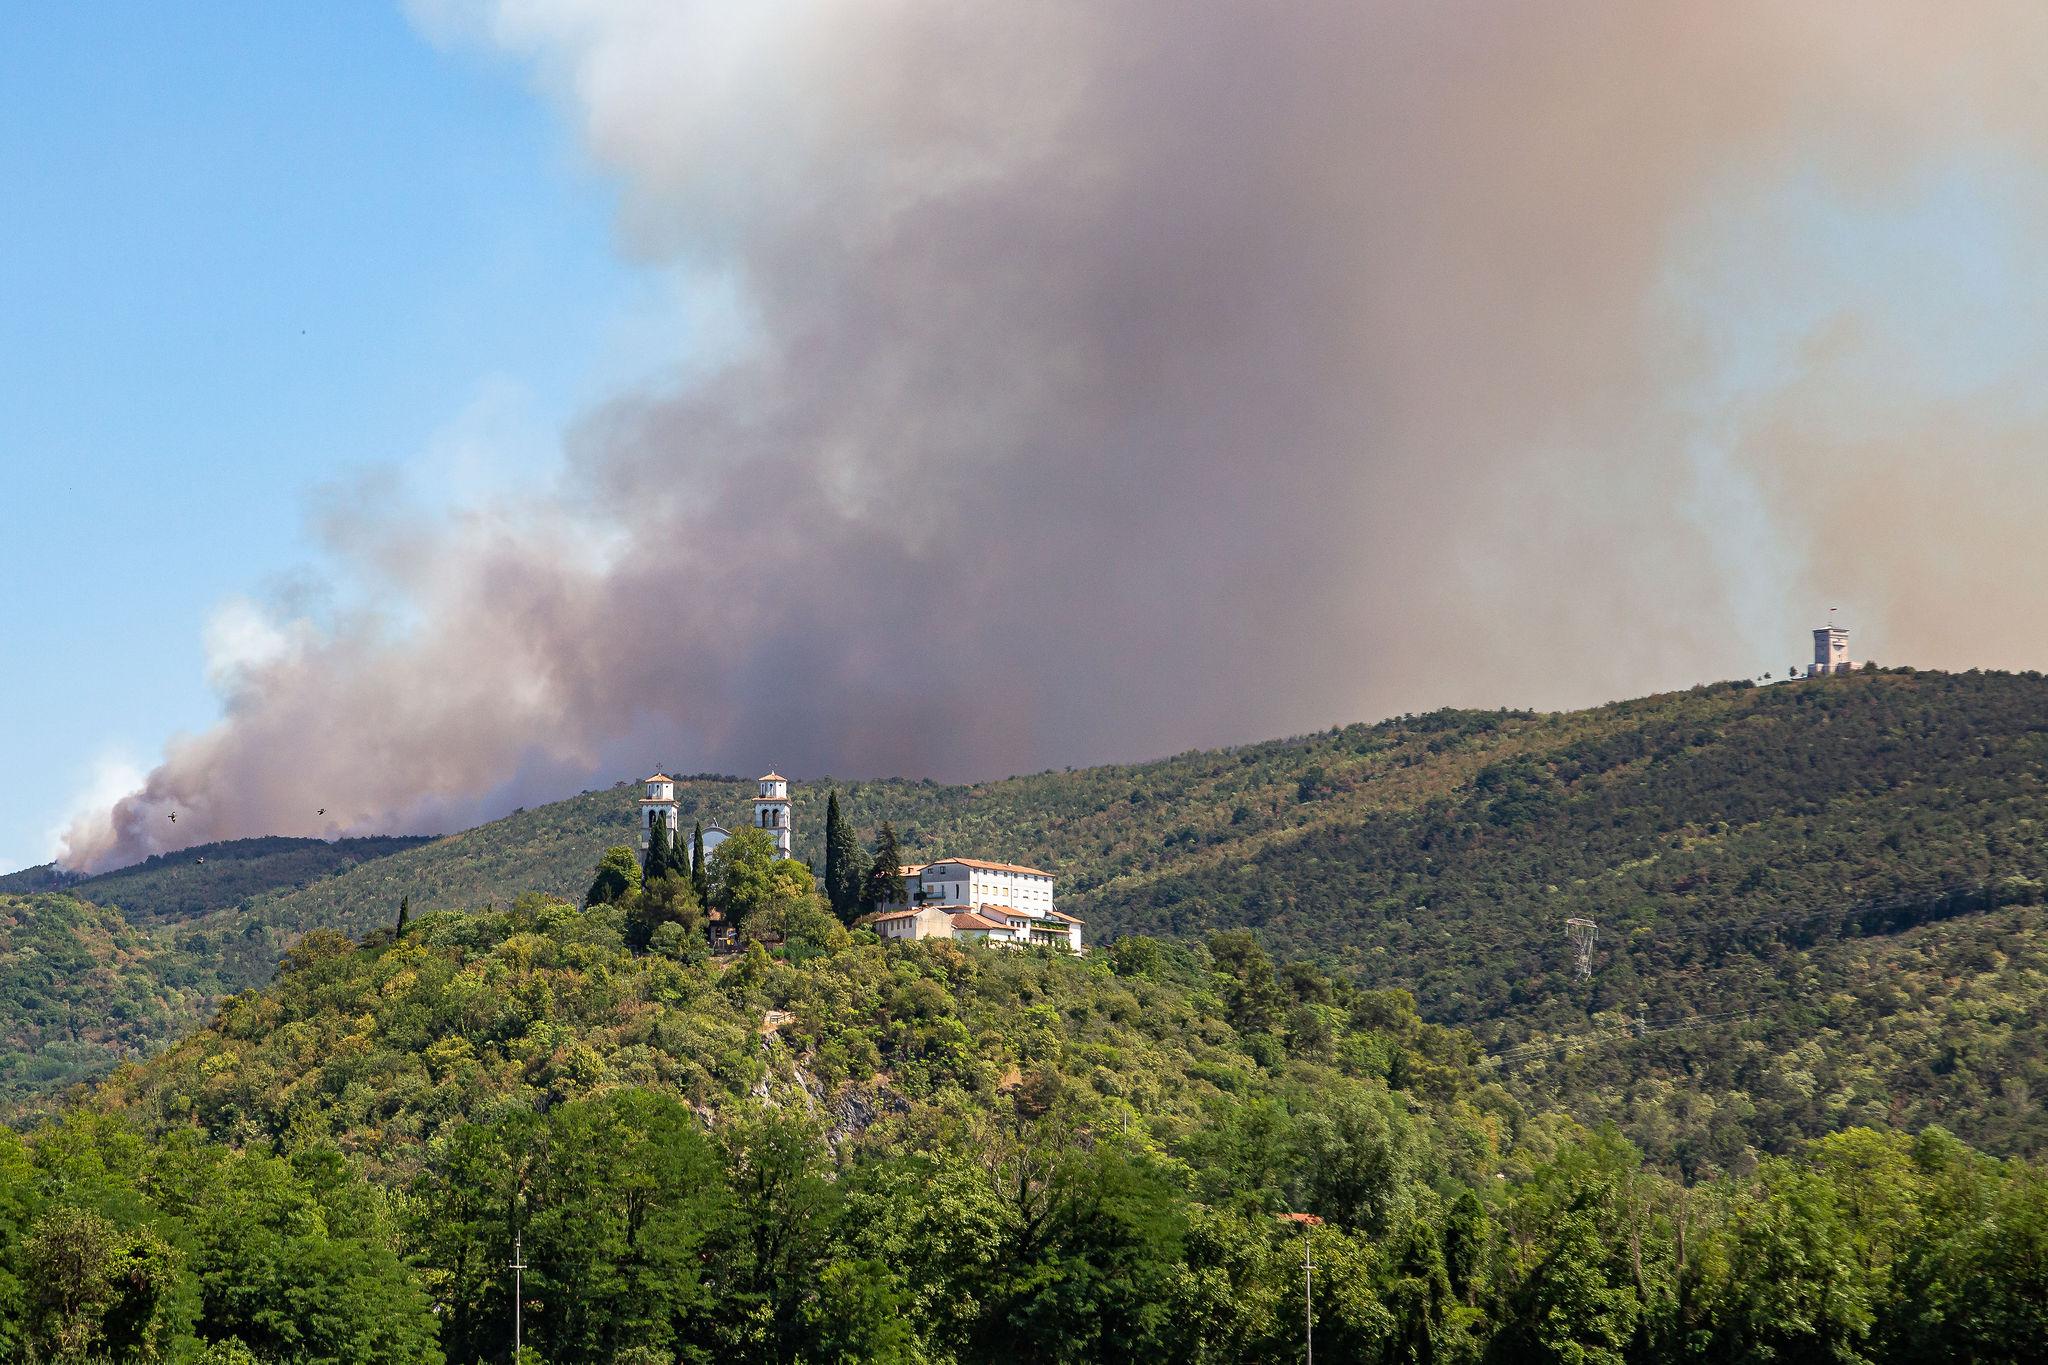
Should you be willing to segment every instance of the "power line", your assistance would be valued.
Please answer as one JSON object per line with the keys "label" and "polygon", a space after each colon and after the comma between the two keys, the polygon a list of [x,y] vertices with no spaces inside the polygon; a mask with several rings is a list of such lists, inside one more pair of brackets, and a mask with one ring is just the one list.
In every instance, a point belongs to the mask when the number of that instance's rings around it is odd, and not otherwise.
{"label": "power line", "polygon": [[516,1233],[513,1258],[508,1267],[514,1271],[514,1338],[513,1363],[517,1365],[523,1354],[523,1271],[527,1268],[523,1260],[523,1233]]}
{"label": "power line", "polygon": [[1541,1056],[1580,1050],[1608,1042],[1745,1021],[1763,1012],[1767,1007],[1757,1006],[1752,1008],[1720,1011],[1679,1017],[1653,1023],[1646,1017],[1625,1027],[1588,1032],[1546,1042],[1525,1043],[1486,1055],[1485,1060],[1500,1063],[1513,1063]]}

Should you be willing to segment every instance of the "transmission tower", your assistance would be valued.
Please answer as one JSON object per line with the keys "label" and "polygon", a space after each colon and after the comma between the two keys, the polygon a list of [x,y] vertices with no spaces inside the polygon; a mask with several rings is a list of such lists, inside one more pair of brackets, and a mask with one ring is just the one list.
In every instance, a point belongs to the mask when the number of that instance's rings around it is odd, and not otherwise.
{"label": "transmission tower", "polygon": [[1592,956],[1597,932],[1595,922],[1589,919],[1574,917],[1566,921],[1567,936],[1574,953],[1576,974],[1581,979],[1589,978],[1592,970]]}

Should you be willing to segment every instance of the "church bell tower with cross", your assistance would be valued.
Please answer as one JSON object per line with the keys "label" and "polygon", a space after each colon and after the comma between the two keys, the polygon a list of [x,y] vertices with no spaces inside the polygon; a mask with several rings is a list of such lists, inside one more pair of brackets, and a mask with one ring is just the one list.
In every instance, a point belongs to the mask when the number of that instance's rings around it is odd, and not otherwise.
{"label": "church bell tower with cross", "polygon": [[759,793],[754,801],[755,826],[773,837],[780,858],[787,859],[792,856],[792,805],[788,789],[788,780],[778,773],[772,772],[759,778]]}

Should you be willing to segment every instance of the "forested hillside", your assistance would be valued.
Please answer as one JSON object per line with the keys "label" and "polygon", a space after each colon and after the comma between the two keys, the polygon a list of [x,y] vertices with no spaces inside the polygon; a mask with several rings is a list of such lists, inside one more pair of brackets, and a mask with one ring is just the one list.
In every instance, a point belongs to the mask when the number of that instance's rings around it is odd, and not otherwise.
{"label": "forested hillside", "polygon": [[[864,829],[890,819],[913,858],[964,850],[1058,869],[1063,906],[1087,918],[1092,939],[1135,930],[1180,936],[1245,925],[1283,955],[1312,955],[1369,986],[1412,990],[1426,1019],[1472,1027],[1523,1094],[1562,1096],[1585,1113],[1625,1117],[1663,1159],[1706,1165],[1873,1117],[1935,1118],[1998,1150],[2042,1151],[2048,1131],[2027,1099],[2046,1083],[2040,1027],[2048,997],[2029,926],[2048,877],[2048,684],[2040,676],[1892,671],[1761,688],[1734,683],[1559,715],[1444,712],[1148,764],[1042,774],[968,787],[869,781],[839,788]],[[384,920],[409,883],[432,904],[511,899],[523,883],[574,895],[598,846],[630,834],[637,788],[620,787],[538,810],[364,868],[262,907],[281,924],[334,924],[356,933]],[[750,784],[700,779],[681,784],[689,818],[743,819]],[[824,782],[797,786],[799,853],[819,857]],[[1600,926],[1591,980],[1577,981],[1562,922],[1579,915]],[[1652,1124],[1653,1096],[1694,1095]],[[1544,1050],[1594,1036],[1590,1051]]]}
{"label": "forested hillside", "polygon": [[216,910],[238,907],[263,894],[295,891],[342,872],[430,841],[426,836],[381,836],[332,840],[268,837],[218,842],[154,856],[139,864],[70,883],[67,889],[98,904],[116,908],[134,922],[192,919]]}
{"label": "forested hillside", "polygon": [[[1429,1007],[1486,1013],[1507,1003],[1508,983],[1557,964],[1562,934],[1531,935],[1485,979],[1466,979],[1470,963],[1499,957],[1491,920],[1538,922],[1584,912],[1632,934],[1652,901],[1670,901],[1665,924],[1813,910],[2042,870],[2043,828],[2035,818],[2048,772],[2048,682],[2037,676],[1892,672],[1760,688],[1735,683],[1557,715],[1449,711],[1143,764],[1040,774],[969,786],[820,779],[796,784],[797,855],[821,864],[824,796],[835,785],[864,829],[891,820],[909,857],[968,852],[1056,869],[1062,894],[1103,933],[1252,925],[1277,944],[1328,953],[1375,972],[1375,957],[1399,957]],[[581,889],[598,849],[631,837],[638,786],[625,783],[495,822],[266,903],[290,921],[359,929],[380,922],[398,893],[432,904],[504,903],[529,889],[570,896]],[[744,822],[752,782],[697,777],[677,784],[685,821]]]}
{"label": "forested hillside", "polygon": [[816,916],[778,960],[759,948],[723,963],[672,937],[672,951],[628,952],[630,912],[525,898],[514,910],[433,914],[359,948],[317,933],[293,950],[275,987],[227,1002],[212,1025],[156,1060],[126,1068],[62,1121],[0,1145],[0,1346],[10,1358],[506,1361],[514,1247],[523,1260],[524,1341],[550,1362],[1037,1363],[1286,1361],[1301,1350],[1303,1239],[1314,1238],[1317,1352],[1341,1361],[2019,1360],[2032,1348],[2048,1298],[2048,1181],[2037,1167],[1982,1157],[1943,1133],[1847,1132],[1688,1187],[1651,1172],[1625,1142],[1525,1108],[1477,1067],[1471,1038],[1420,1021],[1407,999],[1268,958],[1240,931],[1185,945],[1132,938],[1090,958],[941,944],[883,946]]}
{"label": "forested hillside", "polygon": [[154,933],[129,924],[119,913],[63,892],[28,896],[0,895],[0,1114],[9,1113],[30,1099],[109,1070],[120,1061],[145,1055],[205,1019],[217,998],[270,975],[274,960],[260,934],[247,939]]}
{"label": "forested hillside", "polygon": [[0,894],[22,895],[63,889],[121,911],[132,921],[187,919],[220,909],[240,907],[261,894],[294,890],[363,863],[430,841],[428,836],[380,836],[331,840],[269,836],[203,844],[151,857],[141,863],[92,876],[79,876],[47,863],[0,876]]}
{"label": "forested hillside", "polygon": [[[2048,1132],[2031,1097],[2043,1092],[2048,985],[2035,943],[2048,860],[2048,683],[2038,676],[1891,671],[1760,688],[1731,683],[1559,715],[1447,711],[1145,764],[1045,773],[966,787],[895,781],[796,785],[798,854],[822,861],[823,802],[832,784],[863,831],[892,821],[908,857],[966,852],[1056,868],[1063,907],[1086,917],[1091,941],[1134,930],[1186,938],[1243,925],[1283,957],[1310,956],[1363,987],[1411,990],[1426,1020],[1472,1028],[1507,1085],[1532,1103],[1567,1102],[1581,1115],[1614,1117],[1659,1157],[1685,1169],[1714,1170],[1855,1121],[1939,1121],[1994,1151],[2044,1151]],[[149,937],[159,969],[233,989],[267,981],[272,962],[306,929],[328,926],[358,937],[392,921],[402,898],[419,910],[507,905],[527,891],[577,898],[605,845],[631,840],[638,786],[620,784],[378,858],[296,890],[270,890]],[[752,781],[700,776],[678,784],[686,821],[745,821]],[[1600,926],[1590,980],[1577,980],[1562,927],[1574,915]]]}

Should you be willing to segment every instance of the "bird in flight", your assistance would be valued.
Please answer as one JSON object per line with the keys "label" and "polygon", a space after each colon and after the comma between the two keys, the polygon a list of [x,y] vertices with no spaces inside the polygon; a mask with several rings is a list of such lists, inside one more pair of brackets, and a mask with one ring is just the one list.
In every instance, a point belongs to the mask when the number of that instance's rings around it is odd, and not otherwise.
{"label": "bird in flight", "polygon": [[325,807],[319,808],[316,814],[320,816],[324,816],[325,812]]}
{"label": "bird in flight", "polygon": [[168,813],[168,819],[173,823],[175,823],[177,818],[175,811]]}

